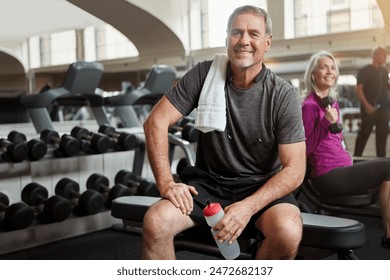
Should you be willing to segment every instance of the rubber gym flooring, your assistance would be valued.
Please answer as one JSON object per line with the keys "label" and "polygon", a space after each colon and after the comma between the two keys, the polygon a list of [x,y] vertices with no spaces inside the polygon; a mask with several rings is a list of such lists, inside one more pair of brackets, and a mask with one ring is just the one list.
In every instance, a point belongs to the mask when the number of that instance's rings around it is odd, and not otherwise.
{"label": "rubber gym flooring", "polygon": [[[0,259],[17,260],[109,260],[140,259],[141,255],[141,237],[140,235],[121,232],[110,229],[106,229],[91,233],[43,245],[37,247],[0,255]],[[355,250],[355,253],[359,259],[366,260],[390,260],[390,249],[386,249],[382,248],[380,243],[381,231],[381,220],[376,217],[350,216],[345,217],[361,221],[365,224],[367,237],[367,241],[364,247]],[[213,257],[182,251],[177,254],[178,259],[192,259],[196,260],[209,259],[214,259]]]}

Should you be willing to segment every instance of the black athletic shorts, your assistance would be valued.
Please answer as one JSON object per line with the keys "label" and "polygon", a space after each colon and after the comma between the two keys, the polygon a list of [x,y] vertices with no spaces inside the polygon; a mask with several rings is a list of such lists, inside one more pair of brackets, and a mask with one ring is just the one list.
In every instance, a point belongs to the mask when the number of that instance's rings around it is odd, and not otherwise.
{"label": "black athletic shorts", "polygon": [[[196,188],[198,195],[193,196],[194,202],[194,209],[190,215],[191,218],[198,224],[205,224],[206,222],[203,215],[203,209],[207,204],[207,199],[214,203],[219,202],[223,208],[233,203],[241,200],[249,196],[259,189],[266,181],[261,181],[250,178],[242,178],[234,179],[218,178],[209,174],[203,170],[192,166],[187,166],[182,172],[180,178],[183,182]],[[272,202],[262,209],[252,217],[248,227],[244,230],[250,234],[255,229],[254,224],[258,217],[262,215],[266,210],[275,205],[281,203],[289,203],[299,207],[297,202],[293,194],[289,194]]]}

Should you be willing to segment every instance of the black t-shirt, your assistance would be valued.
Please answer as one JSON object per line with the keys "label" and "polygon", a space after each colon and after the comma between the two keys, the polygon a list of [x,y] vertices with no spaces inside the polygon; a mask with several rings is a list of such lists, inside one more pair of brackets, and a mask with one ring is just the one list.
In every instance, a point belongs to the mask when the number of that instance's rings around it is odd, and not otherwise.
{"label": "black t-shirt", "polygon": [[[199,132],[199,138],[197,148],[197,161],[196,165],[211,174],[229,180],[244,177],[253,177],[257,180],[267,180],[276,172],[280,170],[281,166],[278,153],[278,144],[285,144],[305,141],[301,112],[300,99],[294,87],[273,73],[263,65],[263,69],[256,78],[253,87],[246,89],[238,89],[230,81],[229,75],[230,69],[228,64],[227,82],[225,87],[227,114],[227,124],[224,132],[216,131],[205,133]],[[184,115],[191,113],[197,106],[201,90],[212,61],[206,61],[198,64],[188,72],[184,76],[178,83],[167,92],[166,96],[175,107]]]}
{"label": "black t-shirt", "polygon": [[357,79],[357,84],[363,84],[363,91],[366,98],[369,103],[374,106],[379,105],[382,107],[387,107],[387,101],[388,79],[388,71],[383,67],[376,67],[371,64],[364,67],[358,72]]}

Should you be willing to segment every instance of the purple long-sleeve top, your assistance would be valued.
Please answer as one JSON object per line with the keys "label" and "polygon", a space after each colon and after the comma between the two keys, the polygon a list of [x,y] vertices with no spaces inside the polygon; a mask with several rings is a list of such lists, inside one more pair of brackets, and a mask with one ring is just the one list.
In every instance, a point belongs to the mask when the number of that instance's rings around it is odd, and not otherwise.
{"label": "purple long-sleeve top", "polygon": [[[307,159],[311,170],[311,178],[317,177],[326,173],[337,167],[348,166],[352,166],[352,159],[350,155],[343,146],[342,141],[343,137],[342,133],[333,134],[329,130],[330,122],[325,118],[326,108],[322,108],[319,103],[319,98],[314,91],[302,101],[302,112],[303,122],[305,130]],[[333,106],[339,113],[339,106],[337,101],[334,101]]]}

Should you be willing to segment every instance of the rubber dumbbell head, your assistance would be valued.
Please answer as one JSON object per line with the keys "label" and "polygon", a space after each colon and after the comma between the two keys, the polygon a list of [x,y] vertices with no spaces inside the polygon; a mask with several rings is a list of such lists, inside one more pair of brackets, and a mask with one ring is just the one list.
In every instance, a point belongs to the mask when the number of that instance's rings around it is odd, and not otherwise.
{"label": "rubber dumbbell head", "polygon": [[133,173],[129,171],[123,169],[119,171],[118,171],[114,179],[114,182],[117,184],[122,184],[131,187],[137,187],[139,184],[139,178]]}
{"label": "rubber dumbbell head", "polygon": [[198,129],[196,129],[194,124],[192,123],[185,123],[182,129],[182,137],[185,141],[186,140],[191,143],[196,143],[198,140],[198,136],[199,132]]}
{"label": "rubber dumbbell head", "polygon": [[116,143],[120,149],[127,151],[130,150],[137,148],[140,142],[139,138],[136,135],[124,132],[118,132],[111,126],[105,125],[101,125],[99,128],[98,132],[106,135],[112,138],[116,139]]}
{"label": "rubber dumbbell head", "polygon": [[101,211],[104,206],[105,200],[104,201],[104,196],[100,193],[90,189],[87,189],[86,191],[82,193],[79,199],[79,206],[81,206],[80,211],[81,209],[81,214],[90,215],[95,214]]}
{"label": "rubber dumbbell head", "polygon": [[102,133],[111,137],[118,138],[118,137],[117,133],[118,134],[115,129],[114,127],[108,125],[104,125],[104,124],[100,126],[98,132],[101,133]]}
{"label": "rubber dumbbell head", "polygon": [[109,179],[105,176],[101,174],[97,173],[92,173],[88,178],[86,184],[87,189],[92,189],[99,192],[108,192],[109,190]]}
{"label": "rubber dumbbell head", "polygon": [[142,179],[141,178],[140,183],[137,189],[137,195],[144,196],[160,197],[160,194],[158,189],[156,183],[146,179]]}
{"label": "rubber dumbbell head", "polygon": [[325,108],[329,106],[333,106],[331,105],[335,102],[334,101],[330,96],[326,96],[326,97],[321,98],[319,101],[320,106],[323,108]]}
{"label": "rubber dumbbell head", "polygon": [[28,157],[29,159],[34,161],[38,160],[42,158],[46,155],[47,149],[47,145],[42,141],[38,139],[32,139],[28,141],[27,140],[26,135],[20,132],[13,130],[8,135],[7,139],[12,142],[15,143],[26,143],[28,148]]}
{"label": "rubber dumbbell head", "polygon": [[57,150],[57,154],[61,156],[70,157],[74,156],[78,153],[80,149],[80,145],[79,140],[69,135],[65,134],[64,134],[60,137],[59,133],[53,130],[48,129],[44,129],[41,133],[40,136],[41,140],[48,144],[50,144],[54,145]]}
{"label": "rubber dumbbell head", "polygon": [[341,123],[336,122],[336,123],[331,124],[329,128],[330,132],[334,134],[341,133],[343,129],[343,127]]}
{"label": "rubber dumbbell head", "polygon": [[6,160],[17,162],[20,162],[27,159],[29,153],[29,149],[26,143],[14,143],[8,140],[4,139],[0,139],[0,150],[3,156]]}
{"label": "rubber dumbbell head", "polygon": [[137,188],[129,188],[122,184],[115,184],[111,189],[109,186],[109,179],[105,176],[101,174],[97,173],[93,173],[88,178],[86,183],[87,189],[92,189],[99,192],[104,193],[106,196],[106,200],[105,205],[107,208],[111,208],[112,200],[118,197],[123,196],[130,196],[135,194],[137,190]]}
{"label": "rubber dumbbell head", "polygon": [[169,132],[173,133],[180,132],[181,132],[182,139],[183,139],[191,143],[193,143],[197,142],[198,138],[199,131],[196,129],[194,123],[188,120],[188,117],[186,120],[180,120],[174,125],[173,125],[169,128]]}
{"label": "rubber dumbbell head", "polygon": [[116,198],[124,196],[132,196],[136,194],[137,192],[137,187],[128,187],[122,184],[115,184],[110,190],[108,193],[107,199],[106,200],[105,205],[107,208],[111,208],[112,204],[112,201]]}
{"label": "rubber dumbbell head", "polygon": [[99,133],[95,133],[89,132],[87,129],[77,126],[71,130],[71,135],[77,139],[80,140],[85,140],[89,142],[90,144],[90,150],[94,153],[99,153],[97,154],[104,153],[111,148],[111,143],[110,138],[106,135]]}
{"label": "rubber dumbbell head", "polygon": [[183,126],[188,123],[192,123],[193,124],[195,123],[195,119],[191,117],[187,116],[185,116],[181,118],[178,122],[179,126]]}
{"label": "rubber dumbbell head", "polygon": [[184,169],[188,166],[189,166],[188,161],[185,157],[184,157],[180,159],[177,164],[176,169],[176,174],[180,177]]}
{"label": "rubber dumbbell head", "polygon": [[87,189],[86,191],[81,194],[79,184],[75,181],[69,178],[62,178],[56,185],[55,189],[55,193],[66,198],[70,200],[78,199],[78,203],[76,205],[77,209],[81,215],[88,215],[95,214],[101,211],[104,205],[104,198],[102,194],[96,191],[91,189]]}
{"label": "rubber dumbbell head", "polygon": [[35,215],[32,209],[24,203],[20,202],[15,203],[10,205],[8,196],[0,192],[0,212],[3,212],[3,223],[6,228],[12,230],[24,229],[28,227],[33,223]]}
{"label": "rubber dumbbell head", "polygon": [[10,131],[7,137],[8,140],[15,143],[20,143],[27,142],[27,138],[26,135],[20,132],[13,130],[11,131]]}
{"label": "rubber dumbbell head", "polygon": [[21,195],[22,201],[31,206],[37,206],[43,204],[43,209],[40,215],[42,219],[48,222],[60,222],[66,220],[70,215],[72,211],[72,207],[70,201],[61,196],[55,195],[49,198],[47,189],[41,185],[35,182],[33,182],[26,185],[23,189]]}
{"label": "rubber dumbbell head", "polygon": [[34,161],[41,159],[46,155],[47,151],[47,146],[44,142],[37,139],[32,139],[27,142],[27,145],[29,149],[29,158]]}

